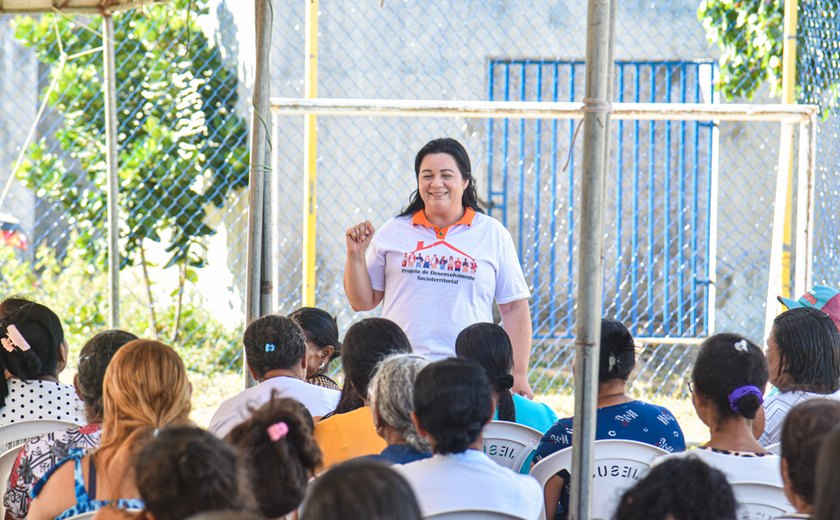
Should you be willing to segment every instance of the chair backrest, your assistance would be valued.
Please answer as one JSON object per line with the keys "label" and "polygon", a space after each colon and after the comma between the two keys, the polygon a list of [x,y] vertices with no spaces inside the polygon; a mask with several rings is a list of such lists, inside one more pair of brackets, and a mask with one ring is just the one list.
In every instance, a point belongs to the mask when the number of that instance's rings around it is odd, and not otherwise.
{"label": "chair backrest", "polygon": [[780,442],[778,443],[772,444],[766,447],[765,449],[770,452],[778,456],[781,456],[781,444]]}
{"label": "chair backrest", "polygon": [[756,482],[736,482],[731,485],[738,504],[738,510],[737,519],[742,520],[764,520],[778,517],[787,512],[795,510],[787,500],[782,486]]}
{"label": "chair backrest", "polygon": [[[591,504],[591,519],[607,519],[611,518],[624,491],[644,476],[654,459],[667,453],[666,451],[648,444],[629,440],[610,439],[594,441],[594,452],[593,482]],[[532,468],[530,474],[539,481],[543,488],[551,477],[562,470],[569,470],[572,463],[572,448],[570,447],[544,458]]]}
{"label": "chair backrest", "polygon": [[536,448],[542,437],[542,433],[535,429],[517,423],[505,421],[492,421],[484,427],[482,432],[484,453],[500,465],[511,469],[518,473],[525,462]]}
{"label": "chair backrest", "polygon": [[0,457],[0,491],[2,491],[2,495],[0,495],[0,518],[5,518],[6,509],[3,503],[3,496],[5,493],[9,477],[21,447],[17,446],[5,451]]}
{"label": "chair backrest", "polygon": [[0,426],[0,451],[4,451],[13,448],[22,444],[29,439],[51,432],[64,430],[80,426],[72,422],[55,420],[30,420],[28,421],[22,421]]}
{"label": "chair backrest", "polygon": [[431,515],[424,516],[424,519],[429,520],[513,520],[521,520],[522,517],[512,515],[496,511],[488,510],[453,510],[438,513]]}

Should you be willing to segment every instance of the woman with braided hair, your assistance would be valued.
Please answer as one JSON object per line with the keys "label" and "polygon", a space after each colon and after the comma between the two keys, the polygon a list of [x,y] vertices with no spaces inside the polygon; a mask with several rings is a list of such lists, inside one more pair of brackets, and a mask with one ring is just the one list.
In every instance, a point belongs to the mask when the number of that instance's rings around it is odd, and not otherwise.
{"label": "woman with braided hair", "polygon": [[[456,340],[455,346],[457,357],[473,361],[483,368],[490,382],[497,408],[497,414],[494,419],[522,424],[544,433],[558,420],[556,413],[546,404],[533,401],[511,391],[514,381],[512,374],[514,361],[512,345],[509,336],[503,327],[492,323],[477,323],[467,327],[460,332]],[[527,463],[522,471],[527,472],[530,467]]]}
{"label": "woman with braided hair", "polygon": [[[635,343],[629,331],[621,322],[611,319],[602,319],[601,327],[595,440],[608,439],[626,439],[650,444],[670,452],[681,452],[685,450],[685,441],[682,431],[673,414],[664,407],[634,399],[627,394],[627,382],[635,366]],[[570,474],[562,471],[547,481],[545,489],[546,518],[566,518],[568,514]],[[548,430],[539,443],[534,459],[535,463],[555,452],[572,446],[572,417],[560,420]]]}

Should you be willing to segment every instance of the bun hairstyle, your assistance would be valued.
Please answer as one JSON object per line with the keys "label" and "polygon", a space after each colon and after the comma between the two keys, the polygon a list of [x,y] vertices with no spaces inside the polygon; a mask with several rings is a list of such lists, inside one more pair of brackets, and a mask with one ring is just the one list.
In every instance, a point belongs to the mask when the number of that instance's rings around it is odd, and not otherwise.
{"label": "bun hairstyle", "polygon": [[721,417],[740,416],[750,420],[754,419],[763,401],[762,395],[768,381],[768,366],[762,351],[758,346],[740,335],[729,333],[721,333],[707,338],[703,343],[694,365],[692,376],[695,392],[712,401]]}
{"label": "bun hairstyle", "polygon": [[[56,375],[62,347],[65,341],[63,328],[59,319],[55,313],[45,306],[22,298],[9,298],[0,303],[0,336],[3,345],[0,349],[0,370],[7,370],[16,377],[25,381],[45,375]],[[5,400],[10,392],[5,378],[0,377],[0,407],[5,406]]]}
{"label": "bun hairstyle", "polygon": [[491,420],[494,409],[491,388],[483,369],[479,365],[463,359],[449,358],[430,364],[418,374],[415,382],[414,405],[415,414],[419,424],[434,440],[434,451],[441,454],[454,453],[462,453],[479,438],[484,425]]}
{"label": "bun hairstyle", "polygon": [[302,307],[289,314],[289,318],[293,319],[302,329],[306,339],[320,350],[328,346],[332,346],[334,350],[329,360],[332,361],[340,355],[341,351],[341,345],[336,318],[331,315],[327,312],[321,309],[313,307]]}
{"label": "bun hairstyle", "polygon": [[226,437],[227,441],[238,448],[241,457],[246,460],[250,471],[251,484],[261,513],[267,518],[279,518],[295,510],[303,500],[307,484],[316,469],[322,462],[321,452],[313,438],[313,420],[307,409],[298,401],[273,395],[271,400],[253,412],[249,419],[235,427]]}
{"label": "bun hairstyle", "polygon": [[635,343],[631,334],[622,322],[612,319],[604,318],[601,322],[600,353],[599,362],[599,384],[614,379],[627,380],[635,367]]}
{"label": "bun hairstyle", "polygon": [[498,420],[515,422],[516,414],[513,399],[510,391],[514,382],[511,372],[513,368],[513,351],[509,336],[503,328],[493,323],[477,323],[467,327],[460,332],[455,343],[456,355],[460,358],[475,362],[483,368],[491,386],[497,397]]}

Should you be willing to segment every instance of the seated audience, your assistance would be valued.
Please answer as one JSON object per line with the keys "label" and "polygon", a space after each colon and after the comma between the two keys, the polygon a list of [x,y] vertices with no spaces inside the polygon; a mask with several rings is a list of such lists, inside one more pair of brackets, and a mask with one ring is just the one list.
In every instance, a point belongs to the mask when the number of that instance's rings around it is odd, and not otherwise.
{"label": "seated audience", "polygon": [[614,517],[615,520],[736,520],[737,503],[732,488],[723,473],[719,470],[711,467],[695,456],[669,460],[652,468],[646,476],[623,494]]}
{"label": "seated audience", "polygon": [[499,465],[482,452],[481,429],[493,418],[494,406],[491,387],[481,367],[466,360],[451,358],[429,364],[416,376],[413,418],[417,431],[430,441],[434,457],[393,467],[407,479],[418,500],[422,513],[427,516],[454,509],[477,509],[494,511],[525,519],[539,519],[542,508],[542,494],[539,484],[532,477],[518,474]]}
{"label": "seated audience", "polygon": [[57,464],[68,457],[70,450],[76,448],[86,450],[98,447],[100,443],[102,416],[102,385],[105,371],[112,358],[119,348],[138,337],[130,333],[119,330],[108,330],[97,334],[82,346],[79,358],[78,372],[74,380],[76,391],[84,402],[86,413],[87,425],[62,431],[52,432],[31,440],[24,445],[18,455],[11,472],[4,497],[4,505],[8,514],[17,519],[24,519],[27,515],[31,500],[30,494],[35,483]]}
{"label": "seated audience", "polygon": [[328,468],[334,465],[352,458],[380,453],[386,446],[385,441],[377,434],[371,410],[364,402],[368,397],[368,388],[378,363],[391,354],[410,353],[411,348],[405,333],[392,321],[381,318],[367,318],[356,323],[349,328],[344,337],[342,359],[345,380],[342,392],[342,400],[348,395],[356,394],[362,400],[362,406],[326,417],[315,426],[315,438],[322,452],[324,468]]}
{"label": "seated audience", "polygon": [[806,306],[785,311],[776,317],[767,340],[767,350],[766,355],[770,373],[770,381],[780,392],[768,398],[764,405],[765,413],[765,429],[758,442],[766,447],[779,442],[784,418],[790,409],[797,404],[806,400],[819,397],[840,400],[840,334],[829,316],[821,311]]}
{"label": "seated audience", "polygon": [[172,425],[186,425],[189,421],[191,388],[183,362],[174,349],[158,341],[146,340],[134,340],[119,349],[106,370],[103,385],[103,416],[101,447],[92,454],[86,455],[80,450],[71,450],[69,458],[57,466],[35,485],[28,518],[34,520],[57,518],[61,520],[83,513],[98,510],[109,504],[122,508],[142,508],[143,504],[132,469],[134,455],[152,437],[153,430]]}
{"label": "seated audience", "polygon": [[769,452],[758,443],[752,431],[752,423],[762,404],[762,398],[768,379],[767,363],[760,348],[738,334],[722,333],[707,338],[703,343],[697,356],[692,372],[692,400],[697,415],[709,429],[711,439],[703,446],[681,454],[673,454],[657,459],[656,464],[673,457],[694,455],[711,466],[723,471],[730,483],[745,482],[763,482],[782,487],[782,482],[778,457]]}
{"label": "seated audience", "polygon": [[270,315],[255,320],[246,328],[243,339],[248,369],[258,384],[244,390],[223,402],[210,421],[208,430],[220,437],[225,437],[233,427],[246,420],[254,409],[260,407],[275,395],[294,399],[306,406],[312,416],[319,418],[335,408],[339,395],[338,391],[305,383],[307,367],[306,345],[304,333],[294,320],[284,316]]}
{"label": "seated audience", "polygon": [[410,487],[404,478],[383,463],[364,459],[356,459],[336,466],[314,480],[301,507],[300,520],[331,520],[338,518],[345,520],[420,520],[422,516],[416,499]]}
{"label": "seated audience", "polygon": [[81,425],[85,423],[84,405],[71,385],[61,384],[58,377],[66,365],[68,349],[60,320],[51,310],[40,304],[19,298],[9,298],[0,303],[0,371],[8,372],[9,378],[0,377],[0,426],[23,420],[42,419],[61,420]]}
{"label": "seated audience", "polygon": [[780,518],[809,518],[813,514],[816,489],[815,474],[818,453],[823,441],[833,428],[840,423],[840,402],[823,399],[812,399],[795,406],[788,414],[784,422],[782,430],[781,459],[781,470],[786,496],[789,502],[795,507],[796,513]]}
{"label": "seated audience", "polygon": [[393,464],[402,464],[431,457],[431,446],[416,430],[412,421],[414,383],[417,374],[429,363],[424,357],[411,354],[397,354],[387,358],[380,363],[370,384],[368,392],[376,431],[388,445],[380,454],[371,456],[370,458]]}
{"label": "seated audience", "polygon": [[[669,452],[680,452],[685,450],[685,441],[681,428],[672,413],[664,407],[634,399],[626,393],[627,382],[635,367],[635,343],[628,329],[619,320],[603,319],[601,326],[595,439],[621,439],[637,441],[653,445]],[[546,518],[566,518],[568,514],[570,485],[570,474],[565,470],[548,480],[545,487]],[[549,429],[539,443],[534,459],[535,463],[556,452],[572,446],[572,416],[560,420]]]}
{"label": "seated audience", "polygon": [[330,368],[330,362],[339,356],[341,351],[341,344],[338,338],[338,328],[336,319],[325,311],[312,307],[303,307],[293,312],[289,315],[302,329],[306,338],[307,360],[307,368],[306,381],[311,384],[332,389],[339,390],[339,386],[328,375]]}
{"label": "seated audience", "polygon": [[840,486],[840,426],[834,428],[825,438],[819,450],[816,468],[816,490],[813,520],[837,520],[840,516],[840,494],[838,490]]}
{"label": "seated audience", "polygon": [[493,390],[494,400],[497,404],[495,419],[523,424],[544,433],[558,420],[557,414],[546,404],[530,400],[518,394],[512,394],[511,389],[513,385],[513,350],[508,334],[501,326],[491,323],[476,323],[465,328],[458,335],[455,346],[457,357],[476,362],[484,369]]}
{"label": "seated audience", "polygon": [[278,518],[295,511],[303,500],[308,482],[321,462],[321,453],[313,438],[313,420],[306,408],[297,400],[286,398],[273,398],[253,412],[249,419],[233,428],[225,439],[237,448],[249,471],[250,487],[255,495],[259,511],[267,518]]}

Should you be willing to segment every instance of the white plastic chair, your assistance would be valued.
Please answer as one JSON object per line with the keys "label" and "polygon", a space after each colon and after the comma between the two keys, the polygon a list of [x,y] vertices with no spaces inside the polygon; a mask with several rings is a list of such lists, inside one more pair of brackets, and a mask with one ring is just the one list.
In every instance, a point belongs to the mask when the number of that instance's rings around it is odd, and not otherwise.
{"label": "white plastic chair", "polygon": [[737,519],[742,520],[763,520],[777,517],[794,510],[793,506],[789,503],[785,496],[783,487],[766,483],[752,482],[736,482],[731,484],[738,506]]}
{"label": "white plastic chair", "polygon": [[482,434],[483,438],[483,452],[501,466],[509,468],[518,473],[526,461],[536,448],[542,437],[542,433],[530,427],[513,422],[503,421],[492,421],[484,427]]}
{"label": "white plastic chair", "polygon": [[80,426],[72,422],[55,420],[31,420],[17,422],[2,426],[0,426],[0,451],[4,451],[19,446],[29,439],[51,432],[64,430]]}
{"label": "white plastic chair", "polygon": [[781,444],[780,442],[778,443],[772,444],[766,447],[765,449],[770,452],[778,456],[781,456]]}
{"label": "white plastic chair", "polygon": [[468,510],[454,510],[436,513],[432,515],[424,516],[425,520],[522,520],[523,517],[511,515],[497,511],[489,510],[483,510],[472,509]]}
{"label": "white plastic chair", "polygon": [[[669,452],[648,444],[629,440],[609,439],[594,441],[594,452],[593,482],[591,504],[591,519],[607,519],[611,518],[624,491],[644,476],[654,459]],[[570,447],[544,458],[532,468],[530,474],[539,481],[543,488],[551,477],[562,470],[569,470],[572,463],[572,448]]]}

